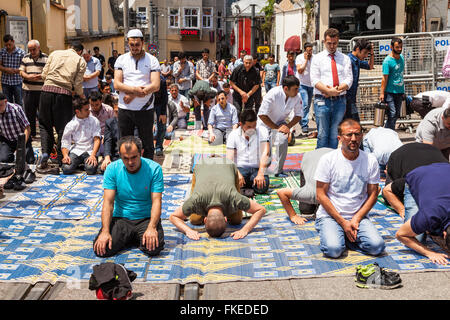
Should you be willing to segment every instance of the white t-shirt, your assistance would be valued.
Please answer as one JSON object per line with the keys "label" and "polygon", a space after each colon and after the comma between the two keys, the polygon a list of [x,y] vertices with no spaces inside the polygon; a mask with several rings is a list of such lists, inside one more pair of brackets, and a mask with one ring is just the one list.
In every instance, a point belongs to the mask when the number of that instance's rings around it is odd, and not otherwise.
{"label": "white t-shirt", "polygon": [[176,105],[179,118],[184,117],[186,116],[186,112],[181,108],[180,103],[181,101],[185,107],[190,107],[189,102],[187,98],[179,93],[176,99],[173,98],[171,94],[169,94],[169,101],[171,101]]}
{"label": "white t-shirt", "polygon": [[403,145],[398,135],[394,130],[382,127],[372,128],[364,137],[363,141],[364,151],[368,153],[372,153],[376,158],[380,165],[385,165],[388,161],[391,153]]}
{"label": "white t-shirt", "polygon": [[238,167],[251,168],[259,168],[260,157],[262,152],[264,151],[260,143],[269,142],[269,139],[267,134],[267,130],[261,130],[261,128],[256,127],[256,132],[247,140],[243,132],[242,128],[239,127],[233,130],[228,136],[227,141],[226,148],[236,150],[236,153],[234,161]]}
{"label": "white t-shirt", "polygon": [[[135,60],[130,53],[125,53],[118,57],[114,66],[115,70],[123,70],[123,84],[131,86],[148,86],[151,82],[151,72],[161,72],[159,61],[158,63],[157,58],[147,53],[138,61]],[[124,99],[125,93],[121,92],[119,94],[119,108],[128,110],[139,111],[149,100],[152,96],[152,93],[144,97],[135,97],[129,104],[125,104]],[[146,109],[148,110],[153,108],[153,103]]]}
{"label": "white t-shirt", "polygon": [[450,92],[445,91],[441,90],[436,90],[432,91],[428,91],[417,94],[414,98],[421,98],[424,96],[428,96],[433,108],[438,108],[443,106],[446,101],[446,100],[450,98]]}
{"label": "white t-shirt", "polygon": [[[304,86],[312,87],[310,76],[310,70],[312,58],[315,56],[313,55],[309,60],[303,74],[298,74],[301,85],[306,85]],[[300,54],[296,57],[296,66],[301,65],[303,65],[305,61],[304,53]]]}
{"label": "white t-shirt", "polygon": [[[329,186],[327,195],[333,205],[343,218],[347,219],[351,219],[364,203],[368,197],[367,188],[367,184],[378,184],[380,180],[379,167],[378,163],[375,157],[360,150],[358,158],[352,161],[345,158],[342,152],[341,147],[322,156],[318,164],[315,175],[315,180],[320,182],[329,183]],[[329,215],[327,211],[320,205],[316,215],[318,219]]]}

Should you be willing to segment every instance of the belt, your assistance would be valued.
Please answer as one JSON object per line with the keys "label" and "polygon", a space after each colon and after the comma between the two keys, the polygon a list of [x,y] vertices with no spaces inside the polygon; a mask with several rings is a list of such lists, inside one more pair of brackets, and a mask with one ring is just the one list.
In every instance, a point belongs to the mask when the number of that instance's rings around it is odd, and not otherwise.
{"label": "belt", "polygon": [[344,98],[346,95],[333,96],[329,97],[328,98],[324,96],[319,94],[315,94],[314,97],[316,98],[323,99],[336,100]]}

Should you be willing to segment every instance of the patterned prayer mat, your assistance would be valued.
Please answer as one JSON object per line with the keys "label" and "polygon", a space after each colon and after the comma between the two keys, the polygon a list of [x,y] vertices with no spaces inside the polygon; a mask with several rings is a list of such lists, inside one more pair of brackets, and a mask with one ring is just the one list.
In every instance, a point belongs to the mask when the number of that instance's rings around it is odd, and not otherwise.
{"label": "patterned prayer mat", "polygon": [[[72,220],[89,219],[96,219],[101,217],[101,212],[103,200],[103,175],[88,176],[85,174],[80,175],[47,175],[37,181],[27,190],[12,198],[11,200],[1,204],[0,211],[0,216],[13,217],[20,217],[38,219]],[[178,206],[182,204],[191,186],[191,176],[179,174],[175,175],[168,174],[164,174],[164,184],[165,190],[163,194],[161,219],[168,219],[170,215]]]}
{"label": "patterned prayer mat", "polygon": [[[379,257],[368,256],[356,251],[349,250],[341,259],[329,259],[324,257],[319,248],[319,237],[312,220],[301,226],[296,226],[289,221],[285,212],[270,211],[245,239],[233,240],[229,234],[243,226],[229,227],[221,239],[216,239],[208,237],[203,227],[196,227],[201,235],[201,239],[197,241],[190,240],[180,232],[167,220],[162,221],[165,234],[165,247],[159,256],[148,258],[137,249],[127,250],[112,258],[102,259],[95,256],[92,248],[93,242],[101,226],[101,222],[91,220],[69,221],[17,219],[0,219],[0,280],[31,283],[47,281],[53,284],[59,280],[74,284],[78,281],[88,281],[94,265],[103,262],[123,263],[125,267],[137,273],[138,277],[136,282],[159,283],[182,283],[197,282],[201,284],[218,282],[239,281],[272,280],[315,277],[349,276],[354,274],[356,265],[376,262],[387,269],[401,273],[408,272],[450,270],[450,265],[440,266],[432,263],[426,258],[405,247],[395,239],[395,233],[402,223],[401,218],[378,203],[369,215],[387,244],[385,254]],[[434,250],[442,252],[438,245],[428,239],[428,245]]]}

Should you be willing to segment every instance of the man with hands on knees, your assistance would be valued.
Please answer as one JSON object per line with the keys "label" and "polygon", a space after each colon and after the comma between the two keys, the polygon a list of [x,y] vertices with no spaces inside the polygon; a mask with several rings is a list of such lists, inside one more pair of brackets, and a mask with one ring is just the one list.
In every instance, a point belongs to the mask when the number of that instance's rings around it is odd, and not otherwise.
{"label": "man with hands on knees", "polygon": [[243,218],[242,209],[252,215],[248,222],[239,230],[231,233],[231,237],[236,240],[244,238],[257,224],[265,213],[266,209],[261,205],[254,201],[240,194],[237,170],[235,164],[224,158],[208,158],[197,164],[194,169],[191,195],[182,206],[178,207],[171,215],[169,219],[173,224],[189,238],[193,240],[199,240],[201,236],[199,232],[189,227],[184,221],[189,217],[191,225],[205,225],[206,232],[212,237],[221,237],[227,226],[227,222],[233,225],[237,225],[241,224]]}
{"label": "man with hands on knees", "polygon": [[101,128],[99,120],[90,113],[90,109],[89,100],[76,96],[72,102],[75,113],[73,118],[65,127],[61,142],[62,160],[62,172],[67,175],[73,174],[82,163],[84,163],[84,169],[88,175],[93,175],[97,173],[98,163],[97,158],[97,154],[100,148],[101,142]]}
{"label": "man with hands on knees", "polygon": [[360,124],[352,119],[346,119],[338,126],[338,138],[342,144],[341,148],[332,151],[322,156],[318,164],[315,175],[317,186],[316,194],[320,205],[317,212],[316,227],[320,237],[320,248],[326,257],[339,258],[344,252],[348,244],[353,250],[357,248],[370,255],[377,256],[384,251],[385,245],[382,237],[367,216],[377,200],[379,179],[379,166],[375,157],[359,149],[362,138],[362,129]]}
{"label": "man with hands on knees", "polygon": [[131,247],[137,247],[145,254],[149,256],[158,255],[164,246],[164,234],[160,219],[162,195],[164,188],[163,175],[161,166],[154,161],[142,157],[143,149],[141,140],[134,136],[124,136],[119,141],[119,147],[120,159],[111,163],[106,169],[104,176],[104,198],[102,212],[102,227],[94,242],[94,253],[100,257],[110,257]]}

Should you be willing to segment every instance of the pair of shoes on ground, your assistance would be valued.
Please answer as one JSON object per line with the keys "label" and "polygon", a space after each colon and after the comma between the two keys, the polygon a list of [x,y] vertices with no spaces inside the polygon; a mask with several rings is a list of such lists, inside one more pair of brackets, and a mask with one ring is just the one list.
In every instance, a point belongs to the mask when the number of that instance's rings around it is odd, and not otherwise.
{"label": "pair of shoes on ground", "polygon": [[26,188],[26,184],[23,177],[20,175],[14,175],[5,183],[4,188],[6,190],[11,190],[13,189],[17,191],[20,191]]}
{"label": "pair of shoes on ground", "polygon": [[32,183],[36,180],[36,176],[34,172],[30,169],[28,169],[23,176],[21,175],[14,175],[5,183],[4,188],[5,190],[9,190],[13,189],[17,191],[20,191],[26,188],[26,185]]}
{"label": "pair of shoes on ground", "polygon": [[398,273],[386,271],[385,269],[380,267],[377,263],[373,263],[365,266],[358,265],[356,268],[356,273],[355,278],[356,286],[360,288],[379,289],[392,289],[400,287],[402,281]]}

